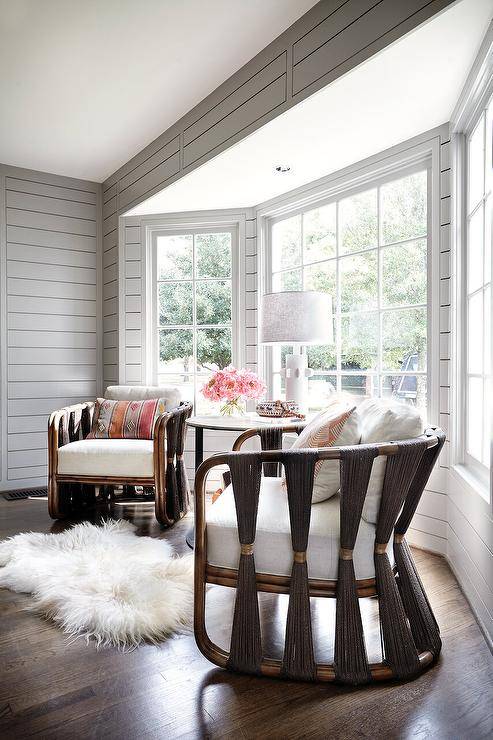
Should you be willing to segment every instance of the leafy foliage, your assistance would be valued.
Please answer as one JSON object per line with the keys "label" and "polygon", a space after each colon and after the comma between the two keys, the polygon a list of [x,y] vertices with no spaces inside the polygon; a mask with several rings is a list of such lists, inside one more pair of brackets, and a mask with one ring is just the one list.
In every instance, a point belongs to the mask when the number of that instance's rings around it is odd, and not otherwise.
{"label": "leafy foliage", "polygon": [[[218,280],[214,278],[229,278],[231,274],[231,238],[229,233],[206,233],[196,236],[195,253],[196,292],[195,299],[196,323],[204,325],[214,325],[197,331],[197,362],[199,370],[213,370],[231,363],[231,329],[219,326],[231,324],[231,280]],[[158,244],[158,272],[160,280],[180,279],[180,281],[160,282],[159,287],[159,327],[173,326],[169,329],[160,328],[159,354],[160,362],[169,370],[182,373],[186,376],[192,371],[193,348],[193,332],[191,328],[180,328],[193,325],[194,302],[193,289],[193,236],[160,237]]]}
{"label": "leafy foliage", "polygon": [[[427,173],[421,172],[384,185],[380,188],[382,245],[415,238],[415,241],[381,248],[381,306],[392,310],[384,313],[380,330],[378,314],[372,310],[378,308],[378,225],[376,188],[339,201],[339,290],[337,285],[335,252],[330,251],[335,241],[335,216],[332,222],[327,213],[322,220],[318,209],[276,224],[273,238],[274,248],[281,256],[273,257],[274,270],[299,265],[289,271],[274,274],[274,290],[301,289],[301,240],[299,234],[303,233],[304,288],[325,291],[333,297],[333,310],[335,314],[338,289],[341,306],[340,330],[334,322],[334,338],[339,330],[341,335],[341,370],[377,370],[379,331],[382,331],[383,368],[394,372],[402,369],[407,358],[417,355],[417,370],[426,369],[427,325],[426,309],[412,309],[413,305],[426,303],[427,287],[427,243],[423,237],[427,230]],[[335,342],[330,346],[308,347],[308,363],[315,370],[337,370]],[[326,245],[319,251],[314,247],[319,244]],[[282,356],[290,349],[283,348]],[[308,262],[327,259],[313,264]]]}

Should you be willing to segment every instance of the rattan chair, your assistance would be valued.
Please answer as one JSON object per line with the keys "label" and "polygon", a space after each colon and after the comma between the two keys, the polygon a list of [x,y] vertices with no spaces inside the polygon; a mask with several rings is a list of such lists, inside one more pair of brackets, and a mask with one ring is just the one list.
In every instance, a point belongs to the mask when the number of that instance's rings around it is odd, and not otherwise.
{"label": "rattan chair", "polygon": [[[218,666],[239,672],[314,681],[336,681],[353,685],[394,678],[404,680],[417,676],[438,657],[441,647],[439,629],[414,563],[405,535],[444,441],[442,430],[433,428],[417,439],[389,443],[361,445],[351,447],[247,452],[236,451],[211,457],[200,466],[195,480],[195,515],[196,519],[194,628],[197,644],[204,656]],[[340,536],[336,558],[337,578],[332,581],[309,577],[307,551],[312,511],[323,504],[311,504],[315,463],[321,460],[340,460]],[[284,465],[292,550],[290,576],[255,571],[255,548],[260,549],[260,531],[256,546],[256,527],[263,466],[267,465],[267,475],[276,475],[277,464]],[[227,465],[230,471],[236,512],[239,560],[236,568],[212,565],[208,560],[208,539],[205,512],[205,483],[208,472],[217,465]],[[289,600],[283,658],[277,661],[263,653],[257,594],[259,591],[289,595]],[[237,589],[229,652],[210,641],[205,625],[207,584],[217,584]],[[316,663],[311,624],[310,597],[336,597],[334,664]],[[378,596],[383,661],[372,664],[368,662],[359,598]],[[374,459],[382,455],[388,456],[377,523],[371,528],[360,519]],[[368,558],[372,577],[357,581],[353,556],[358,547],[358,530],[373,531]],[[242,435],[235,446],[237,451],[245,440],[257,433],[264,436],[262,448],[274,442],[279,448],[282,433],[293,429],[287,427],[279,431],[250,430]],[[209,543],[212,548],[212,530]]]}
{"label": "rattan chair", "polygon": [[[188,512],[190,494],[184,456],[186,421],[192,413],[192,404],[179,402],[176,389],[145,387],[115,386],[107,389],[106,398],[133,400],[160,397],[168,390],[170,402],[180,404],[160,415],[155,422],[153,440],[85,440],[91,429],[94,402],[87,402],[60,409],[51,414],[48,427],[48,507],[50,516],[55,519],[65,519],[95,504],[95,486],[104,487],[105,492],[111,494],[115,486],[142,486],[148,489],[154,489],[156,519],[165,526],[171,526]],[[63,461],[60,452],[63,447]]]}

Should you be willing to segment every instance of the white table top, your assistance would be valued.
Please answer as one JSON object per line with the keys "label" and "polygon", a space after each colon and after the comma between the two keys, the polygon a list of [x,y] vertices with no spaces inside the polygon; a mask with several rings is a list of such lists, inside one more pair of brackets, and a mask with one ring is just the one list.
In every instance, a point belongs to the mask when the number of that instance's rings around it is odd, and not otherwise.
{"label": "white table top", "polygon": [[215,430],[232,431],[243,431],[261,426],[279,426],[292,424],[303,425],[306,421],[289,417],[278,418],[262,417],[255,413],[248,413],[242,416],[202,415],[191,416],[186,422],[190,427]]}

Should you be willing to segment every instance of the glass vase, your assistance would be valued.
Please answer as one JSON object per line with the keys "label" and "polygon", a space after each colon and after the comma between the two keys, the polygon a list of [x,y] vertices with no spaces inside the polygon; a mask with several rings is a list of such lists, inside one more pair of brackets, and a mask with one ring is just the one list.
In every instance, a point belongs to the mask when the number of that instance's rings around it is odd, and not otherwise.
{"label": "glass vase", "polygon": [[232,416],[234,415],[241,416],[245,415],[244,403],[242,402],[240,397],[237,397],[226,402],[220,409],[221,415],[228,416]]}

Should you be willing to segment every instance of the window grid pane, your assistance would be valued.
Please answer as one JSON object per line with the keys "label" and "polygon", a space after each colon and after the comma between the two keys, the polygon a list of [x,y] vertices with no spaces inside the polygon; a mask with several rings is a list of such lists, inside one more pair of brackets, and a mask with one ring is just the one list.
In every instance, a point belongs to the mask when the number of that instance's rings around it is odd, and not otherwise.
{"label": "window grid pane", "polygon": [[157,247],[157,350],[157,381],[181,386],[185,398],[193,398],[196,411],[200,413],[213,413],[215,409],[204,401],[198,391],[215,370],[232,362],[232,233],[219,230],[192,234],[158,236],[156,240]]}
{"label": "window grid pane", "polygon": [[[307,348],[308,364],[314,373],[308,380],[310,409],[321,408],[331,388],[350,391],[354,396],[393,395],[400,400],[426,407],[427,365],[427,170],[414,174],[275,223],[271,232],[272,258],[272,291],[310,289],[325,291],[332,295],[334,316],[334,345]],[[284,387],[280,373],[288,347],[274,348],[272,352],[272,392],[277,398]],[[286,264],[284,243],[276,236],[289,230],[299,232],[302,249],[292,248],[290,252],[296,254],[296,265]],[[384,347],[384,321],[388,333],[391,326],[399,336],[398,346]],[[317,238],[312,235],[307,247],[307,234],[312,234],[314,222],[318,227]],[[321,227],[320,214],[326,207],[326,211],[324,231]],[[382,218],[382,202],[386,209],[386,222]],[[332,227],[336,241],[332,247]]]}

